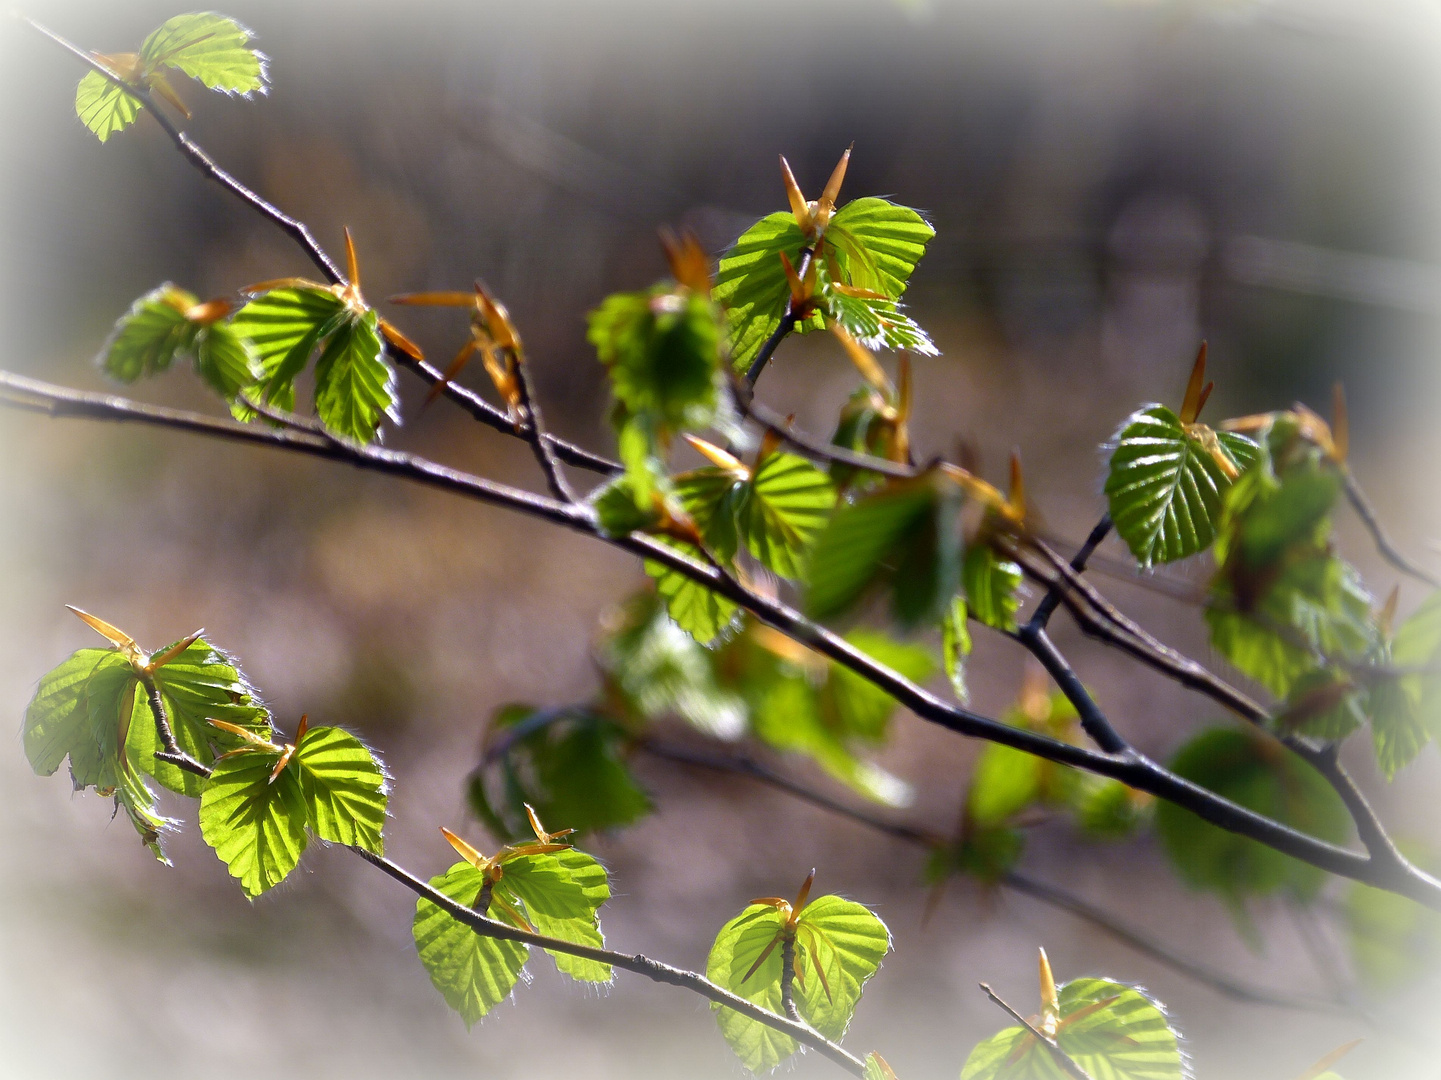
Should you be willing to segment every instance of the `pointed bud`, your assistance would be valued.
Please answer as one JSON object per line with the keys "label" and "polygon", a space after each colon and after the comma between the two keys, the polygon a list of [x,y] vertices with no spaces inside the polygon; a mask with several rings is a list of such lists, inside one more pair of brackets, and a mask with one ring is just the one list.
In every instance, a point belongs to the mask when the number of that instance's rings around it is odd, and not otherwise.
{"label": "pointed bud", "polygon": [[348,283],[352,289],[358,291],[360,287],[360,280],[357,254],[351,231],[347,225],[344,229],[344,237],[346,250]]}
{"label": "pointed bud", "polygon": [[718,467],[728,472],[747,478],[751,473],[743,462],[727,451],[707,441],[689,433],[683,433],[683,438],[698,452]]}
{"label": "pointed bud", "polygon": [[467,862],[476,868],[483,871],[487,869],[492,861],[483,855],[471,845],[446,827],[441,827],[441,831],[454,850]]}
{"label": "pointed bud", "polygon": [[1201,345],[1192,369],[1179,415],[1182,424],[1195,423],[1209,390],[1205,383],[1207,344],[1204,340]]}
{"label": "pointed bud", "polygon": [[1041,1001],[1042,1031],[1052,1035],[1059,1020],[1059,1006],[1057,989],[1051,967],[1045,949],[1039,948],[1039,976]]}
{"label": "pointed bud", "polygon": [[795,220],[802,233],[808,238],[813,237],[815,227],[810,208],[801,192],[786,158],[782,155],[780,161],[788,202]]}
{"label": "pointed bud", "polygon": [[1333,414],[1331,428],[1335,459],[1340,464],[1345,464],[1349,454],[1349,419],[1346,399],[1342,383],[1338,380],[1333,386]]}
{"label": "pointed bud", "polygon": [[693,232],[686,230],[678,235],[667,228],[661,228],[660,238],[672,276],[677,283],[702,295],[709,296],[712,285],[710,271],[710,260]]}
{"label": "pointed bud", "polygon": [[814,216],[815,224],[818,230],[824,229],[833,215],[841,187],[844,180],[854,143],[844,151],[815,206]]}

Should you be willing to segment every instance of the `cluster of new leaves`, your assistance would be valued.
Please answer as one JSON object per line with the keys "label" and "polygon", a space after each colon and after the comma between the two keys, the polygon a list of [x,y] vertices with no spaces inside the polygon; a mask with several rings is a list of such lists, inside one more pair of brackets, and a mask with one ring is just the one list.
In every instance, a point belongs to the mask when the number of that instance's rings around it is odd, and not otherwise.
{"label": "cluster of new leaves", "polygon": [[[578,945],[604,947],[596,912],[611,895],[605,869],[593,858],[560,841],[571,829],[547,834],[534,811],[527,808],[536,840],[505,847],[489,858],[448,830],[442,831],[463,859],[429,882],[433,888],[461,905],[509,926]],[[419,957],[437,989],[470,1027],[508,996],[522,976],[531,948],[525,943],[482,935],[424,896],[417,901],[412,932]],[[608,983],[613,975],[609,963],[548,950],[560,972],[580,982]]]}
{"label": "cluster of new leaves", "polygon": [[[802,1020],[831,1041],[840,1040],[851,1022],[865,983],[874,974],[891,946],[890,933],[882,921],[863,905],[831,895],[807,901],[815,874],[812,870],[794,903],[775,896],[754,900],[719,931],[708,957],[706,975],[712,982],[773,1013],[788,1013],[786,998]],[[791,1036],[721,1004],[712,1005],[724,1037],[744,1066],[757,1073],[774,1068],[794,1054],[799,1046]]]}
{"label": "cluster of new leaves", "polygon": [[1163,1005],[1140,988],[1098,978],[1078,978],[1057,986],[1044,951],[1040,954],[1041,1012],[1029,1021],[1033,1031],[1021,1026],[1009,1027],[975,1047],[962,1069],[961,1080],[1063,1080],[1072,1075],[1057,1059],[1057,1049],[1090,1077],[1106,1077],[1112,1080],[1183,1080],[1190,1075],[1179,1037]]}
{"label": "cluster of new leaves", "polygon": [[377,438],[382,417],[397,419],[394,369],[384,355],[383,340],[414,357],[421,355],[407,339],[366,304],[359,288],[359,272],[354,246],[347,230],[349,284],[329,286],[301,279],[284,279],[252,285],[244,291],[252,298],[236,311],[225,298],[199,303],[193,295],[167,283],[138,300],[118,323],[100,359],[106,373],[127,384],[166,371],[177,358],[192,357],[198,374],[227,401],[237,419],[250,420],[269,406],[293,413],[296,403],[296,381],[314,357],[314,407],[329,431],[364,444]]}
{"label": "cluster of new leaves", "polygon": [[132,123],[143,107],[142,95],[157,94],[188,119],[190,112],[167,79],[167,69],[175,69],[215,91],[245,96],[266,91],[266,58],[250,45],[251,32],[232,19],[209,11],[175,16],[145,38],[138,53],[95,54],[95,58],[123,87],[95,70],[84,75],[77,88],[75,107],[81,121],[103,142]]}
{"label": "cluster of new leaves", "polygon": [[731,362],[744,372],[785,320],[802,333],[834,323],[865,345],[932,355],[937,351],[924,331],[900,310],[899,300],[934,231],[916,211],[875,197],[860,198],[836,209],[836,201],[850,159],[847,149],[818,200],[805,201],[784,158],[780,160],[791,210],[768,215],[745,232],[719,263],[715,295],[727,310]]}
{"label": "cluster of new leaves", "polygon": [[160,835],[175,823],[161,815],[146,776],[177,793],[200,800],[199,821],[202,835],[252,898],[282,881],[297,864],[309,836],[379,852],[386,805],[386,778],[370,751],[351,735],[332,727],[301,728],[294,744],[274,744],[270,714],[231,658],[195,634],[151,655],[142,650],[130,636],[94,616],[76,612],[112,643],[112,648],[82,648],[43,678],[25,715],[24,744],[31,765],[39,775],[52,775],[67,757],[75,789],[91,788],[116,800],[156,857],[164,861]]}

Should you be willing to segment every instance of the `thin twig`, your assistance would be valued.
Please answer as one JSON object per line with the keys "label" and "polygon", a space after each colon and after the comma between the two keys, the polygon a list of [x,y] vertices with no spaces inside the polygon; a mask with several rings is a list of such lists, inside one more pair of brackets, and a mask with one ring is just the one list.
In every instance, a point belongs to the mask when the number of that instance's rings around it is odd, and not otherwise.
{"label": "thin twig", "polygon": [[[1072,558],[1069,566],[1078,575],[1085,571],[1092,556],[1111,531],[1112,523],[1109,513],[1105,513]],[[1051,586],[1038,604],[1027,625],[1027,629],[1044,630],[1052,614],[1061,601],[1063,584],[1059,582]]]}
{"label": "thin twig", "polygon": [[174,734],[163,699],[152,673],[144,671],[139,674],[139,681],[145,689],[157,732],[162,748],[154,753],[155,759],[171,764],[184,771],[203,777],[210,777],[211,769],[195,759],[181,749]]}
{"label": "thin twig", "polygon": [[864,1075],[864,1063],[837,1044],[828,1040],[804,1023],[769,1011],[717,985],[700,974],[671,966],[639,954],[629,954],[574,943],[524,930],[496,921],[450,898],[385,857],[359,847],[351,847],[352,851],[418,896],[429,901],[482,936],[516,942],[605,964],[643,976],[656,982],[688,989],[710,1000],[768,1026],[817,1051],[856,1076]]}
{"label": "thin twig", "polygon": [[908,479],[919,475],[923,470],[908,464],[894,462],[871,455],[858,453],[795,430],[782,416],[763,404],[754,400],[744,401],[742,393],[736,393],[736,401],[741,413],[812,461],[822,464],[837,464],[897,479]]}
{"label": "thin twig", "polygon": [[[777,327],[763,345],[745,375],[747,385],[753,387],[781,341],[789,334],[801,320],[793,314],[789,305]],[[808,273],[813,256],[813,250],[809,248],[801,248],[795,270],[797,275],[802,281]]]}
{"label": "thin twig", "polygon": [[1397,570],[1436,589],[1441,589],[1441,578],[1420,566],[1405,556],[1391,540],[1369,500],[1349,469],[1344,470],[1345,491],[1349,502],[1370,534],[1379,554]]}
{"label": "thin twig", "polygon": [[527,430],[524,435],[526,442],[530,445],[550,489],[557,499],[567,503],[575,503],[576,497],[557,460],[553,444],[548,440],[540,408],[528,366],[524,360],[518,359],[515,365],[517,386],[520,398],[520,404],[527,423]]}
{"label": "thin twig", "polygon": [[621,537],[605,537],[590,506],[564,503],[382,447],[331,443],[305,433],[287,430],[264,430],[185,411],[143,405],[115,396],[85,393],[0,371],[0,403],[16,402],[31,412],[42,401],[49,415],[139,422],[298,452],[392,475],[510,509],[566,527],[668,567],[751,612],[763,622],[861,676],[922,718],[958,733],[1003,744],[1046,759],[1118,779],[1132,787],[1173,802],[1221,828],[1244,835],[1322,869],[1402,894],[1441,910],[1441,883],[1409,864],[1380,862],[1317,838],[1244,807],[1180,777],[1139,754],[1120,756],[1092,750],[977,714],[930,693],[780,601],[747,590],[733,578],[655,538],[636,533]]}
{"label": "thin twig", "polygon": [[1060,1048],[1056,1041],[1039,1030],[1027,1019],[997,995],[987,983],[981,982],[979,986],[989,999],[1008,1014],[1034,1038],[1047,1049],[1055,1061],[1066,1074],[1075,1080],[1091,1080],[1089,1074],[1067,1054]]}

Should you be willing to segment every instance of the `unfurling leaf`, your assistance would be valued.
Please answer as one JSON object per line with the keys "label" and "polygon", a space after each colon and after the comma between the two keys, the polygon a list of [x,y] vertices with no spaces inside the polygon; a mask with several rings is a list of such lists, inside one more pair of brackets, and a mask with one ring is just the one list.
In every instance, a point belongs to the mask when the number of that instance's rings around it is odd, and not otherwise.
{"label": "unfurling leaf", "polygon": [[[167,80],[163,69],[174,68],[214,90],[246,96],[266,92],[266,57],[250,46],[251,32],[234,20],[210,11],[175,16],[149,35],[137,53],[94,56],[114,77],[141,94],[156,93],[188,118],[190,113]],[[94,70],[82,77],[76,93],[76,115],[102,142],[134,121],[143,106],[141,99]]]}
{"label": "unfurling leaf", "polygon": [[308,842],[307,830],[323,840],[362,847],[380,854],[387,796],[384,775],[372,753],[351,735],[332,727],[303,728],[297,744],[281,746],[251,740],[220,757],[202,792],[199,818],[202,836],[252,899],[281,882],[294,870]]}
{"label": "unfurling leaf", "polygon": [[1175,561],[1205,550],[1214,540],[1223,498],[1235,477],[1255,460],[1256,448],[1246,437],[1228,432],[1217,433],[1201,424],[1185,424],[1164,405],[1150,405],[1129,416],[1115,436],[1105,488],[1110,514],[1119,535],[1125,540],[1141,567]]}
{"label": "unfurling leaf", "polygon": [[[1122,1080],[1183,1080],[1189,1075],[1176,1032],[1163,1006],[1137,987],[1098,978],[1073,979],[1059,987],[1055,1012],[1044,1010],[1036,1025],[1056,1042],[1060,1049],[1090,1076]],[[961,1072],[961,1080],[1061,1080],[1066,1076],[1050,1051],[1022,1026],[1007,1028],[978,1045],[969,1056]]]}
{"label": "unfurling leaf", "polygon": [[[834,896],[823,896],[807,904],[803,898],[794,906],[786,901],[755,901],[722,928],[713,945],[707,963],[707,977],[720,986],[772,1012],[781,1013],[782,950],[776,946],[780,935],[789,935],[795,944],[794,999],[800,1017],[831,1041],[843,1037],[859,1001],[864,984],[875,973],[890,947],[890,933],[880,919],[862,905]],[[743,1065],[755,1073],[770,1069],[789,1058],[799,1047],[789,1036],[718,1004],[712,1006],[723,1034]]]}

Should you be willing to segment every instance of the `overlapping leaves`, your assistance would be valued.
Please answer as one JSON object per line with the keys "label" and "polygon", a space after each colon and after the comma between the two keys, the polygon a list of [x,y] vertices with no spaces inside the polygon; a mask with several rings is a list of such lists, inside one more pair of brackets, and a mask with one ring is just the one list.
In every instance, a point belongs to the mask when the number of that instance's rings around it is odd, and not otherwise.
{"label": "overlapping leaves", "polygon": [[[809,878],[796,905],[773,897],[754,901],[720,930],[710,952],[705,973],[712,982],[772,1012],[782,1014],[782,939],[789,938],[794,947],[793,991],[796,1008],[802,1019],[828,1039],[841,1039],[849,1025],[866,981],[874,975],[890,946],[890,934],[882,921],[864,906],[833,895],[806,902]],[[769,1070],[789,1058],[799,1048],[793,1038],[722,1005],[712,1004],[721,1032],[743,1065],[754,1072]]]}
{"label": "overlapping leaves", "polygon": [[255,737],[220,758],[202,792],[199,818],[202,835],[252,899],[278,884],[296,867],[311,835],[325,841],[360,847],[380,854],[387,799],[385,774],[369,749],[353,736],[335,727],[305,728],[303,723],[296,744],[276,745]]}
{"label": "overlapping leaves", "polygon": [[[120,81],[142,93],[156,93],[188,118],[189,112],[168,81],[165,69],[175,69],[215,91],[246,96],[266,90],[266,58],[250,45],[251,32],[231,18],[210,11],[174,16],[147,37],[138,52],[96,56],[97,60]],[[84,75],[76,90],[76,113],[85,125],[103,142],[132,123],[143,106],[138,98],[94,70]]]}
{"label": "overlapping leaves", "polygon": [[[1124,1080],[1184,1080],[1188,1073],[1176,1033],[1164,1008],[1139,988],[1099,978],[1079,978],[1061,985],[1054,1001],[1045,1003],[1037,1027],[1090,1076]],[[1023,1027],[1009,1027],[975,1047],[961,1071],[961,1080],[1064,1080],[1068,1075],[1049,1048]]]}
{"label": "overlapping leaves", "polygon": [[[532,812],[537,840],[507,847],[487,858],[447,831],[448,837],[464,859],[430,881],[433,887],[459,903],[506,924],[555,939],[600,948],[604,943],[596,913],[610,895],[605,869],[590,856],[558,841],[571,830],[548,835]],[[509,995],[522,973],[531,948],[526,944],[481,935],[427,898],[418,899],[412,928],[417,951],[435,986],[470,1027]],[[561,972],[578,981],[604,983],[612,977],[609,964],[547,949]]]}
{"label": "overlapping leaves", "polygon": [[108,375],[126,384],[166,371],[178,358],[192,358],[197,374],[228,401],[259,378],[263,369],[253,344],[222,319],[230,309],[226,302],[199,303],[195,296],[167,282],[136,301],[127,314],[120,319],[102,354],[102,366]]}
{"label": "overlapping leaves", "polygon": [[[243,742],[246,736],[268,738],[269,715],[231,659],[196,635],[158,652],[154,661],[131,638],[93,616],[81,616],[116,643],[116,647],[81,649],[43,678],[25,713],[24,746],[32,767],[41,775],[52,775],[68,757],[75,789],[91,788],[114,797],[157,858],[164,858],[158,840],[170,823],[156,812],[154,795],[143,778],[148,775],[177,792],[193,796],[199,793],[202,779],[154,756],[158,747],[157,726],[141,676],[153,681],[180,750],[202,764]],[[232,733],[209,725],[208,717],[224,718],[235,729]]]}

